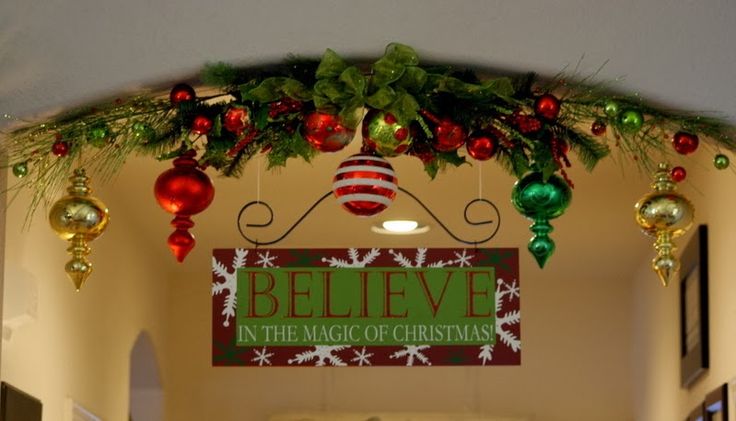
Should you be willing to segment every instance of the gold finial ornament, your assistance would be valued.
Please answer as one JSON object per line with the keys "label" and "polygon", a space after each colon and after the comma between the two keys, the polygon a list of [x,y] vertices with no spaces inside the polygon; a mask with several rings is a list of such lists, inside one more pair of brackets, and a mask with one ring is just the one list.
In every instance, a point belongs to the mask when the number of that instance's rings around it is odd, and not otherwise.
{"label": "gold finial ornament", "polygon": [[683,235],[691,226],[694,218],[694,207],[689,200],[675,191],[676,187],[667,164],[660,163],[654,181],[651,185],[654,191],[641,198],[635,205],[635,219],[645,234],[655,238],[654,248],[658,255],[652,260],[652,267],[659,277],[663,285],[667,286],[671,278],[679,268],[680,264],[674,253],[676,247],[672,240]]}
{"label": "gold finial ornament", "polygon": [[75,169],[73,176],[69,178],[71,184],[67,190],[68,194],[54,203],[49,214],[49,222],[52,228],[60,238],[71,243],[67,250],[73,258],[65,265],[66,272],[78,291],[92,272],[92,265],[86,257],[91,251],[88,242],[93,240],[103,233],[109,221],[109,215],[107,207],[102,201],[91,195],[92,191],[88,184],[89,179],[85,174],[85,169]]}

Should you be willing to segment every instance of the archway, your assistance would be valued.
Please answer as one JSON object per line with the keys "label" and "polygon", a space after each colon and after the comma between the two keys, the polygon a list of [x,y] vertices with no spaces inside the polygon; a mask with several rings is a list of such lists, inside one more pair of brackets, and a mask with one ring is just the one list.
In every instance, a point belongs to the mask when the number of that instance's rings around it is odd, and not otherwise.
{"label": "archway", "polygon": [[160,379],[159,369],[154,347],[149,335],[145,332],[141,332],[137,338],[131,352],[130,361],[130,421],[163,421],[163,390]]}

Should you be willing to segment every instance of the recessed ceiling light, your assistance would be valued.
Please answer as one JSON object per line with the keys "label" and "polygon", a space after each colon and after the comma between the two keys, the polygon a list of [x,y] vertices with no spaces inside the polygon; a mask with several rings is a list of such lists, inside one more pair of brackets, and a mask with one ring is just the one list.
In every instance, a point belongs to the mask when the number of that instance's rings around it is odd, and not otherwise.
{"label": "recessed ceiling light", "polygon": [[388,220],[382,222],[380,226],[375,225],[371,227],[372,231],[380,234],[403,235],[419,234],[429,231],[429,226],[425,225],[420,227],[418,222],[413,220]]}

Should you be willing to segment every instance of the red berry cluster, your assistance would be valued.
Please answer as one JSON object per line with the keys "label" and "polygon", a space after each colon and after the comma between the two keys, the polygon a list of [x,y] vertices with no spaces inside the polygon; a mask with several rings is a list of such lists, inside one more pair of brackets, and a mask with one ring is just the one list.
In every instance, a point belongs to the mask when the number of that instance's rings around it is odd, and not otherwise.
{"label": "red berry cluster", "polygon": [[529,134],[533,134],[539,132],[542,128],[542,122],[538,118],[531,116],[522,114],[518,112],[514,112],[512,115],[512,122],[519,132],[525,135]]}
{"label": "red berry cluster", "polygon": [[268,114],[269,118],[275,118],[281,115],[291,113],[299,112],[302,108],[302,103],[289,97],[286,97],[282,99],[269,104],[269,110]]}

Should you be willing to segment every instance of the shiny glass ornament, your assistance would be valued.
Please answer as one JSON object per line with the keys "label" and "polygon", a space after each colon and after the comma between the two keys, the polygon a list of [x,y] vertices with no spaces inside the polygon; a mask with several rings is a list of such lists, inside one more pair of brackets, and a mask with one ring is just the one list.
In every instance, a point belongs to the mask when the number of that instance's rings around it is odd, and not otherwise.
{"label": "shiny glass ornament", "polygon": [[365,145],[378,154],[385,157],[391,157],[399,155],[407,151],[411,145],[413,140],[409,128],[408,123],[399,122],[393,114],[384,111],[372,110],[366,114],[362,124],[362,134]]}
{"label": "shiny glass ornament", "polygon": [[182,262],[195,245],[195,238],[188,230],[195,225],[190,216],[201,212],[207,208],[213,200],[215,191],[210,178],[202,171],[197,168],[197,162],[194,158],[196,152],[189,150],[173,161],[174,168],[167,170],[158,177],[154,186],[154,195],[159,205],[166,211],[176,215],[171,224],[175,227],[175,231],[169,236],[168,245],[178,262]]}
{"label": "shiny glass ornament", "polygon": [[349,157],[340,164],[333,179],[333,192],[339,204],[350,213],[359,216],[373,216],[385,210],[394,200],[398,187],[398,180],[392,167],[386,159],[375,155],[360,153]]}
{"label": "shiny glass ornament", "polygon": [[691,133],[681,131],[674,134],[672,139],[672,143],[673,147],[679,154],[686,155],[690,154],[696,151],[699,145],[699,139],[697,135]]}
{"label": "shiny glass ornament", "polygon": [[603,109],[605,114],[610,117],[617,117],[620,111],[620,108],[618,103],[614,101],[607,101],[604,105]]}
{"label": "shiny glass ornament", "polygon": [[730,159],[726,155],[722,154],[717,154],[714,158],[714,159],[713,163],[715,168],[722,170],[728,168],[728,167],[730,163]]}
{"label": "shiny glass ornament", "polygon": [[314,112],[307,115],[304,122],[302,134],[305,139],[316,149],[322,152],[335,152],[341,150],[351,142],[355,135],[355,131],[344,126],[340,117],[332,114],[319,112]]}
{"label": "shiny glass ornament", "polygon": [[654,191],[641,198],[635,205],[635,220],[645,234],[656,238],[654,245],[657,255],[652,262],[652,268],[657,274],[663,285],[667,286],[672,277],[679,268],[679,262],[674,254],[676,247],[672,240],[682,235],[691,227],[694,217],[694,208],[690,201],[675,191],[676,187],[667,164],[660,164],[655,175],[655,179],[651,186]]}
{"label": "shiny glass ornament", "polygon": [[476,160],[483,161],[490,159],[496,152],[498,144],[498,140],[490,134],[480,134],[469,137],[466,143],[466,148],[470,156]]}
{"label": "shiny glass ornament", "polygon": [[186,84],[181,83],[174,86],[170,92],[170,101],[174,106],[178,105],[183,102],[192,101],[196,98],[195,90],[190,86]]}
{"label": "shiny glass ornament", "polygon": [[63,140],[57,140],[52,144],[51,151],[55,156],[60,157],[65,157],[69,154],[70,147],[69,143]]}
{"label": "shiny glass ornament", "polygon": [[593,135],[597,136],[601,136],[605,134],[607,129],[607,127],[606,123],[602,120],[596,120],[592,123],[591,127],[591,131]]}
{"label": "shiny glass ornament", "polygon": [[28,173],[28,166],[27,162],[21,162],[14,165],[13,164],[12,171],[14,176],[18,178],[22,178],[25,177]]}
{"label": "shiny glass ornament", "polygon": [[570,187],[561,177],[553,174],[545,181],[541,172],[533,172],[526,175],[516,182],[512,191],[512,204],[525,217],[534,221],[530,228],[534,235],[528,245],[529,251],[535,258],[541,269],[556,248],[554,242],[549,236],[553,229],[548,220],[553,219],[562,215],[571,202],[572,194]]}
{"label": "shiny glass ornament", "polygon": [[644,118],[643,114],[639,111],[634,109],[626,109],[621,112],[619,116],[619,123],[622,130],[628,133],[635,133],[639,131],[642,127],[644,122]]}
{"label": "shiny glass ornament", "polygon": [[213,126],[213,121],[209,118],[205,116],[200,115],[195,117],[192,123],[191,130],[193,134],[200,135],[207,135],[211,130]]}
{"label": "shiny glass ornament", "polygon": [[558,98],[553,95],[549,94],[545,94],[540,96],[535,100],[534,107],[535,114],[539,117],[549,121],[555,120],[559,114],[561,106]]}
{"label": "shiny glass ornament", "polygon": [[110,134],[110,130],[106,124],[97,124],[90,127],[87,131],[87,140],[90,145],[97,147],[104,147],[107,143],[107,138]]}
{"label": "shiny glass ornament", "polygon": [[54,203],[49,213],[49,222],[51,227],[61,239],[72,242],[67,251],[72,255],[72,259],[66,264],[65,269],[67,274],[74,284],[78,291],[92,272],[92,265],[86,257],[91,251],[87,243],[93,240],[103,233],[109,222],[109,215],[107,207],[98,199],[92,196],[84,169],[76,169],[70,180],[72,184],[68,189],[68,195],[63,197]]}
{"label": "shiny glass ornament", "polygon": [[222,124],[225,129],[239,136],[242,134],[249,123],[249,114],[247,109],[242,107],[232,107],[227,110],[222,120]]}

